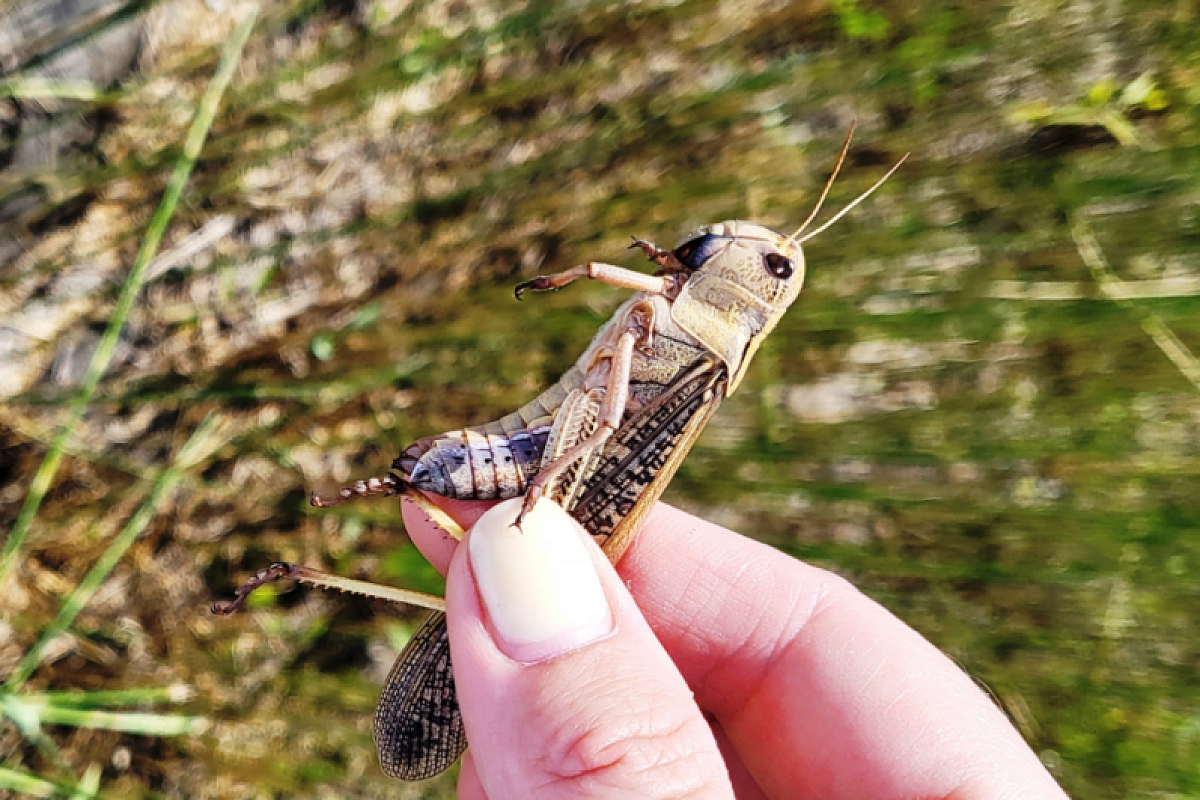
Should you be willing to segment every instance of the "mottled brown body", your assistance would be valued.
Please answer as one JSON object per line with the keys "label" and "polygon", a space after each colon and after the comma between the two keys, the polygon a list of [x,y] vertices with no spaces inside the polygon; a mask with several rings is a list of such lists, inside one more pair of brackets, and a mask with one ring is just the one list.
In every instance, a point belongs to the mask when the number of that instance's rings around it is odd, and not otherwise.
{"label": "mottled brown body", "polygon": [[[422,503],[418,490],[455,499],[505,499],[524,495],[528,506],[543,494],[561,505],[589,531],[614,563],[619,560],[708,420],[742,377],[747,360],[799,292],[804,276],[803,254],[795,241],[745,221],[700,227],[670,252],[634,241],[661,268],[654,277],[596,262],[532,281],[517,289],[553,290],[583,276],[636,290],[597,334],[577,362],[555,384],[520,409],[492,422],[421,439],[408,446],[392,465],[399,474],[359,481],[324,506],[369,494],[405,492]],[[449,641],[444,612],[433,611],[386,679],[373,730],[385,772],[405,780],[421,780],[448,768],[466,745],[449,664]]]}
{"label": "mottled brown body", "polygon": [[521,496],[541,469],[560,454],[563,444],[578,442],[595,429],[608,375],[603,365],[615,347],[617,334],[627,328],[630,316],[653,309],[654,326],[647,345],[634,351],[629,382],[629,397],[622,419],[629,419],[658,397],[685,370],[706,352],[699,342],[670,319],[669,298],[638,294],[623,304],[610,321],[598,333],[577,364],[566,372],[556,384],[516,411],[492,422],[420,439],[407,448],[393,464],[407,482],[421,490],[456,499],[504,499]]}
{"label": "mottled brown body", "polygon": [[[623,304],[599,332],[577,362],[556,384],[514,413],[492,422],[417,440],[393,463],[402,480],[423,491],[458,499],[504,499],[523,495],[537,475],[573,445],[595,432],[611,375],[610,363],[622,332],[644,326],[624,383],[628,390],[618,428],[656,400],[704,355],[714,356],[739,380],[749,347],[772,326],[779,306],[787,307],[798,290],[798,281],[774,279],[760,267],[764,254],[800,249],[779,235],[751,223],[731,222],[699,229],[689,239],[709,237],[725,242],[708,270],[695,274],[686,268],[662,277],[657,291],[640,291]],[[585,458],[548,494],[564,505],[591,471]]]}
{"label": "mottled brown body", "polygon": [[[589,265],[532,282],[533,288],[550,290],[584,275],[638,290],[600,330],[577,362],[557,383],[517,411],[498,420],[416,441],[393,463],[397,482],[439,495],[461,499],[531,498],[537,488],[559,503],[587,529],[614,563],[619,560],[708,420],[742,376],[747,359],[798,294],[803,280],[803,254],[793,241],[760,226],[738,221],[699,228],[670,253],[638,243],[662,269],[654,279],[607,265]],[[375,737],[386,772],[406,780],[423,779],[448,767],[467,744],[455,702],[453,675],[428,675],[428,669],[448,667],[449,640],[444,612],[433,612],[389,675],[375,720]]]}
{"label": "mottled brown body", "polygon": [[[640,240],[633,241],[660,269],[651,276],[596,261],[519,285],[516,293],[557,289],[584,277],[635,291],[598,333],[580,359],[557,383],[517,411],[498,420],[418,440],[392,463],[399,474],[357,481],[329,500],[313,496],[314,505],[325,507],[363,496],[404,493],[450,533],[460,537],[464,532],[421,492],[459,499],[498,499],[525,496],[521,518],[542,495],[559,503],[588,530],[615,564],[629,547],[643,521],[722,400],[739,386],[753,354],[802,290],[806,267],[800,243],[825,229],[873,192],[900,164],[816,231],[797,239],[817,213],[833,181],[832,176],[808,220],[788,238],[753,223],[734,221],[700,227],[669,252]],[[437,597],[414,601],[434,610],[388,674],[373,727],[383,769],[390,775],[409,781],[431,777],[452,765],[467,744],[456,698],[444,606]],[[365,592],[361,584],[280,563],[255,576],[224,611],[233,611],[253,588],[281,575],[347,591]],[[382,587],[376,596],[394,600],[395,594]],[[837,166],[845,160],[849,135]]]}

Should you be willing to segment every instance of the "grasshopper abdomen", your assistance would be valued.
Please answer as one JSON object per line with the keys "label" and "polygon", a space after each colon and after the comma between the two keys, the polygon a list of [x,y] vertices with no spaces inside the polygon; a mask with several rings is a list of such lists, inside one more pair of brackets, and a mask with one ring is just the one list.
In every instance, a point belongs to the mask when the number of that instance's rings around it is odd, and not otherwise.
{"label": "grasshopper abdomen", "polygon": [[539,425],[509,434],[484,432],[478,428],[467,428],[420,440],[408,448],[393,463],[393,467],[401,471],[406,481],[414,487],[437,495],[455,499],[508,499],[522,495],[529,482],[540,469],[551,426]]}

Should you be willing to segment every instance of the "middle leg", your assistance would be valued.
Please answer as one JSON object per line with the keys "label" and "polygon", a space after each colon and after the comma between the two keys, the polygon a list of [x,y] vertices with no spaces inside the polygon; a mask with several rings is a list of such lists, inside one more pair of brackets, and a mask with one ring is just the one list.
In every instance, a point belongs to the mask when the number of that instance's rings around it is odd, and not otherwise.
{"label": "middle leg", "polygon": [[609,372],[595,430],[542,469],[530,483],[522,507],[515,524],[519,524],[540,498],[546,494],[547,488],[577,461],[588,456],[603,444],[619,427],[624,415],[629,396],[629,383],[635,349],[639,341],[649,336],[648,332],[644,332],[631,319],[630,327],[622,332],[611,355],[607,357],[609,364]]}

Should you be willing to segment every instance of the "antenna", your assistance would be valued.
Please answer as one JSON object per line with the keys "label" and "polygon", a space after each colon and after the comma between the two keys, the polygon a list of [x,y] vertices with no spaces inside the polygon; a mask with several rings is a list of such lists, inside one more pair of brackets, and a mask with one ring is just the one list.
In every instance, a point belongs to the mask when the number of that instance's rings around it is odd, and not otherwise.
{"label": "antenna", "polygon": [[[906,153],[888,172],[866,191],[836,214],[832,218],[815,230],[798,240],[798,243],[802,243],[812,238],[831,226],[873,193],[889,178],[893,175],[912,153]],[[790,239],[795,237],[799,232],[798,231]]]}
{"label": "antenna", "polygon": [[838,159],[832,172],[819,197],[817,202],[809,216],[789,238],[789,241],[794,241],[815,218],[822,206],[846,158],[851,141],[857,125],[857,120],[852,120]]}

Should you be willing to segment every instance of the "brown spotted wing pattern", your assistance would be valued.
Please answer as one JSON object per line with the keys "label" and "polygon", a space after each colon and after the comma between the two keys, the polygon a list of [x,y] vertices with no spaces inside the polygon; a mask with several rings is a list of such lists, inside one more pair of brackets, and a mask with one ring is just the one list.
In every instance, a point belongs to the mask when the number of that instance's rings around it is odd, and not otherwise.
{"label": "brown spotted wing pattern", "polygon": [[449,768],[463,752],[466,742],[451,666],[445,613],[436,611],[431,613],[409,642],[389,673],[380,698],[374,722],[374,734],[382,770],[390,776],[410,782],[430,778]]}

